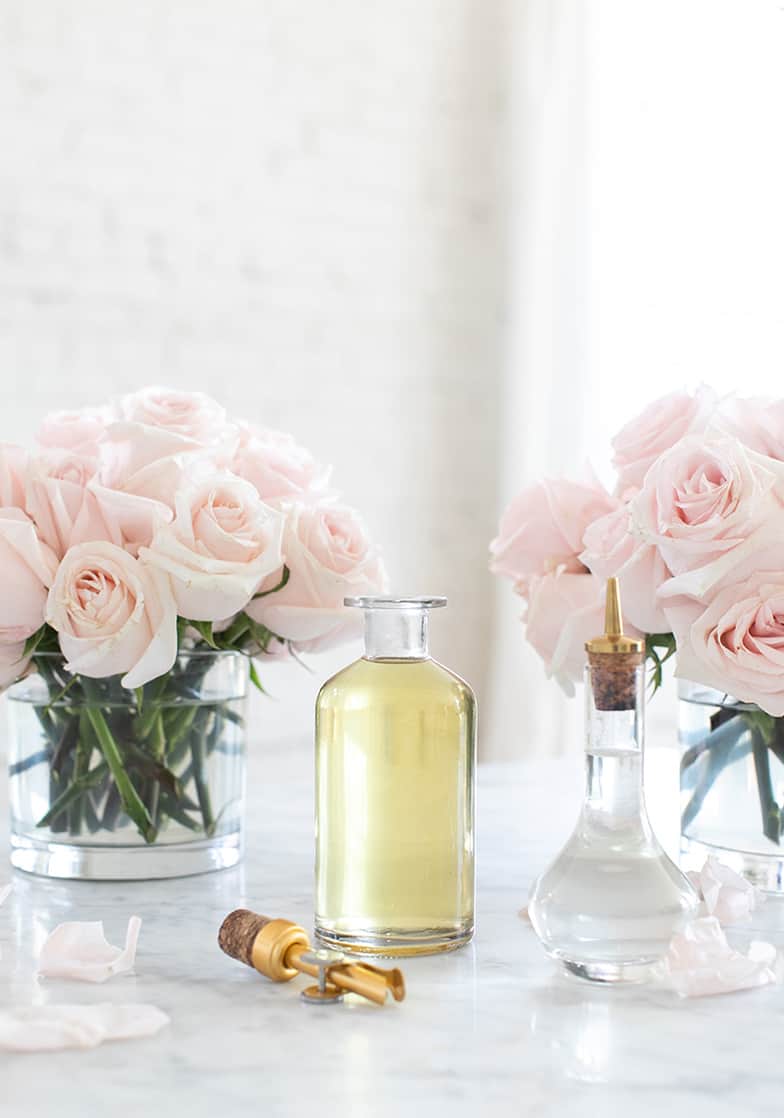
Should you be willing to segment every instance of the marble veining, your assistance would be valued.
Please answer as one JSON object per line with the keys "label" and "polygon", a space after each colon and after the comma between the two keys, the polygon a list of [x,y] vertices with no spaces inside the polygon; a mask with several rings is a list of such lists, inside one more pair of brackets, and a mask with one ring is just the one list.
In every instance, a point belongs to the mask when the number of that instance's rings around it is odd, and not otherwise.
{"label": "marble veining", "polygon": [[[222,954],[216,946],[217,928],[226,912],[239,905],[311,923],[312,859],[311,757],[305,743],[260,744],[251,765],[248,850],[244,865],[222,873],[175,881],[95,884],[55,882],[14,874],[14,891],[0,910],[0,999],[6,1003],[135,1001],[155,1003],[172,1017],[171,1027],[152,1039],[104,1045],[95,1051],[34,1055],[0,1054],[4,1116],[75,1118],[110,1113],[144,1116],[297,1115],[311,1111],[329,1115],[528,1115],[569,1118],[591,1114],[697,1118],[779,1117],[782,1103],[781,1037],[784,1033],[784,989],[779,987],[687,1002],[658,989],[600,990],[558,976],[519,914],[533,876],[556,850],[573,822],[578,800],[579,761],[480,766],[477,934],[474,944],[450,956],[405,961],[408,999],[382,1008],[357,1003],[328,1008],[304,1006],[296,996],[302,982],[274,986]],[[35,977],[35,959],[46,934],[63,919],[104,919],[109,942],[121,942],[129,915],[143,917],[135,976],[120,976],[101,986]],[[763,933],[784,947],[780,906],[770,901],[741,938]]]}

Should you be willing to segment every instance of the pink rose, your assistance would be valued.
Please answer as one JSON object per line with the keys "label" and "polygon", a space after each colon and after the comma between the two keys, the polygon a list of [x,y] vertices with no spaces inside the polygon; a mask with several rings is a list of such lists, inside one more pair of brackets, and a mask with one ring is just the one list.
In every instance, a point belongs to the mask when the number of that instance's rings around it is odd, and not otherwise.
{"label": "pink rose", "polygon": [[112,538],[94,495],[87,487],[96,470],[96,460],[78,453],[66,450],[53,450],[29,460],[25,488],[25,509],[35,522],[41,539],[60,557],[72,544],[90,540]]}
{"label": "pink rose", "polygon": [[100,467],[90,486],[96,496],[104,518],[119,529],[123,544],[134,553],[150,544],[157,524],[172,520],[175,494],[192,479],[225,467],[236,449],[237,429],[226,421],[223,409],[203,394],[173,393],[173,400],[162,390],[149,389],[125,398],[118,406],[122,412],[134,418],[109,424],[100,446]]}
{"label": "pink rose", "polygon": [[742,701],[756,703],[766,712],[776,717],[784,715],[784,548],[779,547],[776,555],[760,556],[761,567],[740,581],[725,581],[706,604],[682,596],[666,600],[667,615],[677,643],[677,675],[729,694]]}
{"label": "pink rose", "polygon": [[167,433],[180,440],[181,449],[192,447],[213,447],[222,445],[228,440],[236,440],[237,434],[235,426],[228,422],[225,410],[214,400],[201,392],[188,392],[153,386],[122,397],[117,404],[118,417],[135,425],[141,425]]}
{"label": "pink rose", "polygon": [[730,398],[725,405],[722,426],[752,450],[780,461],[784,461],[784,399],[759,398]]}
{"label": "pink rose", "polygon": [[109,421],[109,412],[103,408],[86,408],[84,409],[57,411],[48,414],[44,419],[36,435],[37,442],[42,446],[48,448],[65,449],[84,454],[95,454],[100,440]]}
{"label": "pink rose", "polygon": [[177,648],[177,621],[175,604],[167,576],[156,569],[148,566],[114,544],[100,541],[76,545],[67,551],[60,564],[47,600],[46,621],[58,632],[60,645],[70,671],[98,678],[124,673],[122,684],[129,689],[141,686],[170,670],[175,660]]}
{"label": "pink rose", "polygon": [[0,569],[3,581],[3,593],[0,597],[0,687],[4,687],[24,672],[27,662],[21,659],[26,639],[43,625],[48,588],[55,578],[57,559],[47,546],[40,541],[32,521],[18,508],[0,509]]}
{"label": "pink rose", "polygon": [[648,473],[642,490],[631,504],[634,529],[647,542],[655,545],[673,576],[690,576],[678,580],[677,592],[701,595],[725,572],[741,561],[747,553],[758,550],[767,539],[780,537],[784,520],[784,466],[746,450],[738,440],[728,437],[711,440],[695,436],[686,438],[662,455]]}
{"label": "pink rose", "polygon": [[269,504],[277,505],[285,501],[300,500],[308,494],[323,495],[330,471],[316,462],[308,451],[296,443],[289,435],[270,430],[254,429],[244,425],[241,430],[240,442],[231,466],[232,472],[246,479],[254,485],[263,501]]}
{"label": "pink rose", "polygon": [[227,473],[217,473],[181,489],[176,496],[176,514],[173,522],[159,525],[149,548],[141,548],[139,558],[169,574],[179,615],[193,620],[220,621],[243,609],[266,576],[280,571],[283,563],[281,548],[283,517],[263,503],[251,483]]}
{"label": "pink rose", "polygon": [[[289,581],[282,590],[249,603],[246,612],[280,637],[290,640],[303,650],[314,651],[333,646],[358,633],[362,626],[357,612],[343,606],[343,597],[383,593],[387,585],[386,573],[377,551],[369,543],[365,529],[357,513],[348,507],[327,501],[293,509],[286,523],[283,545],[284,559],[290,571]],[[265,582],[263,590],[275,585],[276,575]]]}
{"label": "pink rose", "polygon": [[3,592],[0,598],[0,641],[7,643],[24,640],[38,630],[43,623],[48,588],[53,582],[57,565],[57,558],[40,539],[33,523],[20,509],[0,509],[0,568],[2,572]]}
{"label": "pink rose", "polygon": [[173,495],[164,488],[168,482],[178,483],[184,476],[190,463],[194,460],[209,455],[200,445],[177,434],[133,423],[117,422],[108,427],[100,449],[100,482],[108,487],[133,492],[169,503],[173,503]]}
{"label": "pink rose", "polygon": [[662,397],[652,402],[636,417],[624,426],[612,440],[614,453],[613,464],[618,472],[617,493],[621,496],[628,496],[642,485],[649,468],[662,454],[687,434],[704,432],[717,406],[714,392],[703,385],[694,395],[676,392]]}
{"label": "pink rose", "polygon": [[19,445],[7,444],[0,444],[0,508],[16,507],[20,509],[24,507],[24,484],[28,458],[27,451]]}
{"label": "pink rose", "polygon": [[31,658],[24,655],[25,640],[6,644],[0,642],[0,690],[5,689],[26,673]]}
{"label": "pink rose", "polygon": [[175,495],[190,477],[205,470],[217,469],[212,460],[201,447],[177,434],[132,423],[118,422],[108,427],[100,447],[100,466],[89,485],[105,522],[109,526],[112,541],[136,554],[140,546],[149,545],[158,524],[172,521]]}
{"label": "pink rose", "polygon": [[618,577],[623,601],[624,616],[636,629],[649,633],[668,631],[668,624],[663,610],[657,599],[657,590],[671,575],[656,547],[642,540],[633,531],[629,505],[620,505],[617,509],[589,525],[584,534],[585,549],[579,558],[591,572],[603,581],[612,576]]}
{"label": "pink rose", "polygon": [[101,520],[106,526],[105,538],[129,551],[134,556],[138,555],[139,548],[150,544],[157,526],[172,519],[173,514],[168,505],[155,499],[134,493],[101,485],[95,477],[87,487],[95,501]]}
{"label": "pink rose", "polygon": [[544,662],[547,674],[555,678],[568,694],[574,694],[574,683],[581,680],[586,661],[585,642],[603,632],[604,610],[604,587],[602,581],[586,573],[578,574],[560,568],[548,574],[536,576],[530,581],[528,611],[525,620],[527,638]]}
{"label": "pink rose", "polygon": [[513,580],[519,592],[526,596],[531,579],[559,569],[574,573],[584,572],[585,568],[579,557],[583,549],[583,534],[590,524],[616,508],[618,502],[596,483],[591,485],[564,481],[544,481],[528,488],[512,501],[503,515],[497,537],[491,543],[491,571]]}

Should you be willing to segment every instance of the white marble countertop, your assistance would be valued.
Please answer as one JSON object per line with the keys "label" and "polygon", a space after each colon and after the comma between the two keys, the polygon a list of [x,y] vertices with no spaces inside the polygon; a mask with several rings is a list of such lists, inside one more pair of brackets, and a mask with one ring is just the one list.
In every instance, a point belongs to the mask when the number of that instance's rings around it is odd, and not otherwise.
{"label": "white marble countertop", "polygon": [[[404,962],[409,994],[403,1004],[310,1007],[297,998],[301,981],[275,986],[219,952],[215,934],[224,915],[239,904],[311,925],[312,832],[309,751],[303,747],[260,747],[251,767],[248,851],[244,866],[223,873],[149,884],[63,883],[14,874],[14,891],[0,911],[0,1003],[138,1001],[154,1003],[171,1015],[171,1026],[154,1038],[109,1044],[92,1051],[0,1056],[1,1113],[26,1118],[91,1118],[105,1114],[150,1118],[321,1113],[329,1115],[518,1115],[724,1118],[780,1116],[783,1094],[784,989],[776,988],[686,1002],[657,989],[596,990],[558,975],[520,915],[532,877],[557,847],[574,821],[580,762],[541,762],[480,768],[478,927],[475,943],[452,955]],[[120,976],[101,986],[35,978],[35,956],[48,930],[65,919],[104,919],[110,942],[122,942],[128,917],[135,912],[144,918],[135,976]]]}

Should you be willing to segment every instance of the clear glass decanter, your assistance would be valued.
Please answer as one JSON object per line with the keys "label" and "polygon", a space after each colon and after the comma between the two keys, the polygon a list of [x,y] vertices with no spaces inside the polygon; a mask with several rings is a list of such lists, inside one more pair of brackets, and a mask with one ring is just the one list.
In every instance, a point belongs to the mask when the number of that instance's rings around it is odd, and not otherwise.
{"label": "clear glass decanter", "polygon": [[556,860],[534,883],[528,909],[532,925],[548,954],[561,962],[568,973],[601,983],[644,982],[665,953],[673,934],[696,912],[698,897],[688,880],[665,853],[652,831],[646,811],[642,787],[644,718],[644,642],[623,635],[617,580],[608,580],[605,634],[587,643],[588,663],[585,672],[586,716],[586,796],[575,830]]}
{"label": "clear glass decanter", "polygon": [[316,711],[316,933],[321,942],[348,951],[385,955],[427,954],[457,948],[472,938],[474,923],[474,784],[476,705],[470,686],[431,658],[428,651],[429,610],[447,604],[444,598],[405,598],[368,597],[345,600],[365,611],[365,655],[325,683],[318,696]]}

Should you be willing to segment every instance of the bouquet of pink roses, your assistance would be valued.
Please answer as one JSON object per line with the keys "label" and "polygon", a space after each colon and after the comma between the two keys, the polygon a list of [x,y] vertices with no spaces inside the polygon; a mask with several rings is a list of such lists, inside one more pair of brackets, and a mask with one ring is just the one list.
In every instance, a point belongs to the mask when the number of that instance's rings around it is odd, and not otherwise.
{"label": "bouquet of pink roses", "polygon": [[655,401],[621,430],[612,441],[618,480],[613,494],[596,482],[544,481],[522,492],[503,514],[499,534],[491,546],[491,570],[510,579],[527,605],[527,635],[551,673],[567,686],[582,674],[584,641],[600,630],[604,579],[613,575],[619,577],[625,616],[638,631],[647,635],[647,649],[658,674],[662,659],[676,653],[678,675],[755,704],[773,716],[784,715],[784,400],[720,399],[704,387],[694,395],[674,394]]}
{"label": "bouquet of pink roses", "polygon": [[[122,811],[151,842],[168,816],[210,835],[216,823],[199,787],[200,750],[220,743],[218,716],[237,719],[230,710],[196,710],[180,700],[197,693],[205,668],[187,651],[224,650],[246,655],[254,683],[261,686],[253,659],[324,648],[345,639],[354,626],[342,598],[383,590],[386,574],[356,512],[340,504],[328,483],[328,472],[289,436],[230,419],[220,405],[206,395],[147,388],[105,407],[49,415],[41,425],[33,452],[11,445],[0,446],[0,568],[4,577],[0,611],[0,687],[35,669],[48,683],[50,701],[38,710],[46,747],[17,767],[46,763],[51,769],[52,802],[41,825],[73,833],[96,824],[97,789],[108,819]],[[171,760],[188,745],[198,796],[190,797]]]}
{"label": "bouquet of pink roses", "polygon": [[585,640],[601,631],[603,588],[607,576],[618,576],[628,627],[644,635],[656,685],[661,682],[662,663],[675,655],[677,675],[730,697],[742,714],[734,736],[717,715],[712,724],[716,737],[706,739],[683,761],[686,768],[700,756],[709,769],[685,815],[696,813],[708,789],[743,733],[750,735],[758,774],[765,833],[778,844],[782,826],[781,813],[772,798],[767,750],[784,759],[784,527],[784,400],[720,398],[704,386],[692,395],[676,393],[656,400],[612,439],[617,482],[612,493],[595,481],[544,481],[523,491],[503,514],[497,538],[491,543],[491,570],[510,579],[526,606],[526,634],[550,673],[569,690],[582,673]]}

